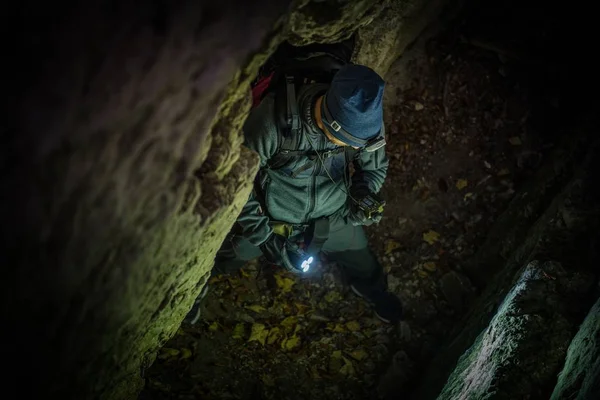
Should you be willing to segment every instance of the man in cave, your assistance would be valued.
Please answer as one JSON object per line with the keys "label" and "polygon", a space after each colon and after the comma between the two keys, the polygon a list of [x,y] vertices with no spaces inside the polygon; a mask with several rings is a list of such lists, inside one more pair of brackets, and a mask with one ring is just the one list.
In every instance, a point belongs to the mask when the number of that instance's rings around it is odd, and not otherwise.
{"label": "man in cave", "polygon": [[[382,102],[385,81],[367,66],[345,63],[329,71],[333,79],[316,74],[307,80],[308,71],[315,71],[313,59],[311,68],[295,69],[272,77],[271,87],[250,114],[243,128],[246,146],[260,155],[260,168],[253,191],[217,256],[213,274],[227,273],[240,268],[247,262],[262,255],[269,262],[299,274],[306,273],[310,262],[321,251],[341,268],[353,292],[366,300],[380,319],[387,323],[399,321],[402,316],[402,304],[398,298],[387,291],[382,268],[369,248],[363,226],[380,222],[383,204],[377,196],[387,175],[388,163],[385,150]],[[298,243],[305,243],[305,248],[298,247]],[[355,172],[350,176],[351,163]]]}

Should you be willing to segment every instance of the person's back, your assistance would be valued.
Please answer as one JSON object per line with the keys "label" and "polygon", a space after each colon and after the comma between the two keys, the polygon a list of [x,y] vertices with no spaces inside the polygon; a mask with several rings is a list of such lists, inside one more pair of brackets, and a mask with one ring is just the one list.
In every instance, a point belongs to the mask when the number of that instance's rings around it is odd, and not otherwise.
{"label": "person's back", "polygon": [[[311,110],[314,106],[316,99],[325,93],[327,86],[320,84],[310,84],[303,87],[298,94],[298,106],[303,119],[294,150],[298,156],[291,156],[285,164],[277,169],[270,168],[269,162],[280,149],[282,138],[278,136],[275,109],[275,94],[268,95],[249,117],[245,126],[245,145],[259,152],[264,163],[258,177],[260,194],[271,219],[294,224],[308,223],[312,220],[333,215],[346,205],[347,168],[348,154],[343,147],[332,143],[321,132],[313,119]],[[315,151],[319,152],[322,159],[319,159]]]}
{"label": "person's back", "polygon": [[[385,151],[382,105],[384,82],[374,71],[364,66],[347,64],[336,73],[330,85],[308,83],[290,88],[285,96],[274,91],[266,95],[257,107],[253,109],[244,126],[245,145],[259,154],[261,163],[254,190],[217,256],[214,273],[224,273],[243,266],[247,261],[262,255],[271,263],[282,266],[294,273],[304,273],[308,268],[306,259],[321,251],[340,266],[347,275],[353,291],[373,305],[377,315],[386,322],[395,321],[401,317],[402,307],[398,299],[386,291],[382,268],[368,247],[367,240],[362,226],[378,222],[381,218],[382,204],[369,211],[361,205],[374,203],[386,177],[388,162]],[[297,106],[299,118],[295,128],[287,130],[280,111],[283,105],[287,111]],[[306,254],[297,247],[297,242],[304,242],[307,246]],[[354,164],[354,174],[349,176],[350,162]],[[285,148],[291,143],[293,148]]]}

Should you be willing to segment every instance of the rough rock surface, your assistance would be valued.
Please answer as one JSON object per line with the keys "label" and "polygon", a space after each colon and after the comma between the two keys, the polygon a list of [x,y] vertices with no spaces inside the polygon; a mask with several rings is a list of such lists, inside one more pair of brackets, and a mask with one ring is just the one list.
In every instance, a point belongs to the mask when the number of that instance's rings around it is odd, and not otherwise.
{"label": "rough rock surface", "polygon": [[359,30],[357,45],[354,57],[357,63],[367,64],[380,74],[385,74],[390,68],[392,64],[425,28],[443,12],[443,8],[450,0],[386,0],[382,5],[382,10],[375,19],[375,23],[369,24]]}
{"label": "rough rock surface", "polygon": [[527,265],[512,289],[506,297],[486,330],[480,334],[472,346],[459,360],[455,369],[438,398],[439,400],[450,399],[496,399],[543,398],[545,383],[552,378],[560,366],[575,328],[569,317],[570,310],[564,306],[568,299],[563,288],[576,284],[582,286],[582,277],[575,275],[568,276],[560,265],[550,262],[543,263],[535,261]]}
{"label": "rough rock surface", "polygon": [[[489,283],[465,319],[458,324],[448,336],[452,339],[436,356],[413,395],[414,399],[436,399],[458,359],[476,343],[480,343],[493,320],[500,303],[506,296],[506,289],[512,287],[513,277],[520,268],[534,260],[552,260],[560,264],[568,276],[581,276],[581,279],[565,280],[561,292],[563,297],[560,303],[547,307],[548,312],[564,306],[571,311],[562,314],[576,327],[583,320],[590,306],[589,291],[598,279],[598,272],[594,265],[598,255],[594,245],[598,240],[596,227],[600,216],[599,199],[600,193],[596,187],[597,178],[594,172],[598,170],[598,145],[588,141],[587,154],[573,151],[573,146],[578,147],[581,143],[581,137],[592,131],[590,122],[584,121],[573,131],[571,147],[561,146],[557,147],[558,154],[571,154],[564,158],[549,157],[549,163],[542,167],[525,190],[516,196],[505,215],[506,219],[501,219],[495,224],[502,224],[510,233],[514,227],[508,224],[508,216],[538,214],[533,224],[527,228],[521,225],[523,221],[513,220],[525,236],[518,241],[508,240],[504,242],[504,253],[507,258],[502,265],[502,269],[492,277],[486,278]],[[555,383],[555,378],[562,366],[562,362],[554,366],[555,370],[543,380],[539,374],[539,390],[532,392],[532,398],[549,398]],[[487,241],[478,251],[475,260],[485,260],[491,246],[496,249],[497,244]],[[526,365],[535,364],[541,371],[547,359],[543,357],[531,357]],[[561,278],[548,273],[548,277],[558,282]],[[464,369],[460,361],[457,368]],[[577,332],[573,329],[570,338]],[[572,157],[578,153],[577,161]],[[535,345],[533,340],[527,345]],[[509,346],[501,351],[509,351]],[[461,387],[451,383],[452,387]]]}
{"label": "rough rock surface", "polygon": [[600,298],[592,308],[570,345],[568,349],[564,370],[559,375],[557,384],[551,397],[552,400],[569,399],[583,400],[600,398]]}
{"label": "rough rock surface", "polygon": [[[204,283],[215,253],[249,193],[258,157],[240,148],[239,127],[249,109],[248,80],[237,72],[262,45],[277,18],[286,10],[286,2],[264,0],[262,6],[231,0],[209,5],[190,1],[160,2],[72,2],[67,6],[23,2],[18,12],[28,11],[16,47],[24,53],[10,59],[24,61],[14,73],[13,91],[4,92],[11,107],[13,133],[3,145],[1,222],[3,229],[2,265],[11,268],[2,279],[2,303],[9,310],[4,319],[11,349],[7,362],[31,360],[29,369],[12,369],[14,376],[30,384],[18,388],[25,398],[28,390],[61,398],[132,398],[140,390],[144,369],[154,360],[155,353],[177,328]],[[220,105],[233,90],[239,96]],[[247,66],[247,71],[258,70],[259,63]]]}
{"label": "rough rock surface", "polygon": [[[3,233],[2,265],[11,266],[3,280],[2,303],[7,305],[6,325],[12,327],[7,340],[16,351],[8,359],[37,359],[32,370],[13,371],[18,378],[27,378],[31,392],[50,393],[63,399],[97,397],[108,399],[130,398],[139,391],[145,369],[153,362],[157,351],[174,333],[203,285],[215,254],[249,192],[258,159],[242,147],[239,131],[250,106],[248,86],[265,57],[280,41],[289,38],[296,44],[338,40],[373,21],[381,10],[381,2],[283,1],[163,2],[112,2],[99,0],[58,5],[27,1],[19,3],[14,16],[26,15],[15,48],[23,52],[10,59],[23,61],[10,76],[15,77],[5,92],[12,133],[3,147],[1,218]],[[326,7],[331,13],[316,12]]]}

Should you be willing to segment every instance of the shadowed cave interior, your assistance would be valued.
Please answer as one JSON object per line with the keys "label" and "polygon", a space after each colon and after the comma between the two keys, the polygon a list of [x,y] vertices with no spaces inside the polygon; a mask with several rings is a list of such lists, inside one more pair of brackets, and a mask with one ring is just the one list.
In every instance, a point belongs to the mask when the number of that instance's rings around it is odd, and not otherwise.
{"label": "shadowed cave interior", "polygon": [[[3,284],[6,358],[9,365],[32,363],[9,371],[9,398],[49,396],[66,399],[593,399],[600,398],[600,292],[597,256],[599,206],[597,114],[594,15],[588,3],[554,4],[532,0],[242,1],[205,1],[75,2],[48,4],[29,1],[8,7],[7,17],[15,22],[9,61],[2,157]],[[384,272],[387,290],[402,300],[405,314],[399,323],[383,323],[364,300],[353,293],[341,268],[321,253],[307,275],[293,274],[258,257],[232,273],[210,275],[216,255],[249,197],[258,168],[258,155],[244,146],[243,125],[253,108],[251,93],[278,49],[340,43],[352,38],[351,62],[372,67],[385,81],[383,110],[389,168],[380,196],[387,202],[380,223],[364,227],[369,245]]]}

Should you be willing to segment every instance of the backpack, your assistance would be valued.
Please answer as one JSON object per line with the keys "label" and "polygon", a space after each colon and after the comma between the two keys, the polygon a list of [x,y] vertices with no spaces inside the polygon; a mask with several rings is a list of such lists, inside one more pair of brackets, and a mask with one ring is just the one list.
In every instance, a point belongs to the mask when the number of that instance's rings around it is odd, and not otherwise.
{"label": "backpack", "polygon": [[[282,168],[293,158],[308,156],[313,159],[315,151],[298,150],[301,128],[301,121],[296,94],[302,85],[310,83],[320,83],[329,84],[337,71],[350,61],[354,45],[354,36],[344,42],[333,44],[314,44],[307,46],[297,47],[285,42],[277,50],[267,61],[259,73],[259,77],[252,86],[253,107],[257,106],[264,97],[270,93],[275,93],[275,112],[279,147],[277,151],[268,163],[268,168],[274,170]],[[327,156],[346,151],[354,153],[355,149],[348,147],[341,147],[333,151],[328,152]]]}

